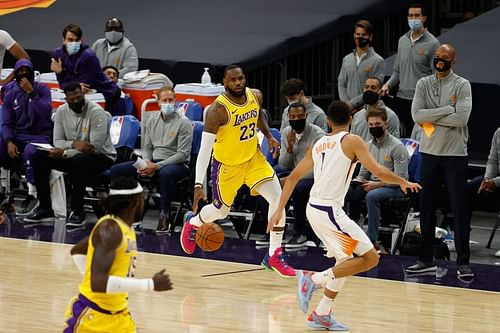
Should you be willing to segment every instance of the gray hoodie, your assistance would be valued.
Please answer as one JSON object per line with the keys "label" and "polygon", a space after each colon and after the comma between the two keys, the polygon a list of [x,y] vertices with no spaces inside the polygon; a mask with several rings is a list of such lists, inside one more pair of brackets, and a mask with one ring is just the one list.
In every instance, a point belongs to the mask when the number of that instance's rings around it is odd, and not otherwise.
{"label": "gray hoodie", "polygon": [[457,75],[452,70],[445,78],[439,78],[435,75],[431,75],[423,78],[418,81],[416,87],[415,94],[412,105],[412,115],[414,122],[419,124],[428,123],[432,123],[435,131],[428,137],[425,131],[421,134],[420,147],[421,152],[433,155],[442,156],[467,156],[467,148],[468,132],[467,125],[472,107],[472,103],[471,86],[469,81]]}

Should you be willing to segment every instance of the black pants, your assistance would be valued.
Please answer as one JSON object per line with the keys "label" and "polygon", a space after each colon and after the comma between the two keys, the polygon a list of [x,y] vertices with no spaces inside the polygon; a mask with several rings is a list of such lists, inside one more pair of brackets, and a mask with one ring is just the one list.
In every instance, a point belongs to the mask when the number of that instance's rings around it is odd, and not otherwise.
{"label": "black pants", "polygon": [[455,246],[457,254],[457,265],[468,265],[470,257],[470,249],[469,245],[470,235],[470,208],[468,191],[467,186],[467,166],[468,160],[467,156],[438,156],[422,153],[422,179],[421,183],[422,187],[420,219],[422,238],[420,249],[420,260],[424,262],[429,262],[433,260],[433,250],[435,234],[436,220],[436,204],[442,183],[445,182],[454,216]]}
{"label": "black pants", "polygon": [[44,152],[40,152],[34,159],[34,167],[35,183],[37,190],[37,196],[39,200],[41,209],[51,209],[51,204],[49,179],[52,168],[53,169],[69,173],[72,186],[71,195],[71,208],[74,212],[79,213],[83,211],[85,191],[86,185],[90,183],[95,176],[110,168],[113,164],[113,160],[102,154],[88,154],[80,153],[71,158],[65,159],[57,159],[51,158]]}
{"label": "black pants", "polygon": [[393,98],[384,98],[384,103],[395,112],[398,116],[399,120],[404,132],[399,134],[401,138],[410,138],[414,126],[414,122],[411,113],[412,100],[403,99],[398,97]]}

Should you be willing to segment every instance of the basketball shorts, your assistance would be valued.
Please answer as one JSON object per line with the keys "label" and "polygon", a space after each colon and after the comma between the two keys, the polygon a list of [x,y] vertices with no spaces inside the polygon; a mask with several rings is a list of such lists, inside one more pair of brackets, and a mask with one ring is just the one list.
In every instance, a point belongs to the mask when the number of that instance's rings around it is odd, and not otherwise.
{"label": "basketball shorts", "polygon": [[346,260],[354,254],[361,256],[373,248],[373,245],[365,233],[358,224],[351,220],[343,210],[342,207],[338,207],[330,205],[320,204],[316,204],[309,202],[306,209],[306,215],[314,232],[327,248],[327,257],[334,257],[338,260]]}
{"label": "basketball shorts", "polygon": [[71,333],[75,332],[82,333],[87,333],[110,332],[136,333],[136,327],[135,323],[132,319],[129,310],[125,309],[115,313],[99,308],[96,304],[91,302],[81,294],[74,297],[67,306],[65,316],[65,325],[63,333]]}
{"label": "basketball shorts", "polygon": [[220,208],[224,205],[230,208],[238,191],[243,184],[248,186],[251,190],[251,195],[257,195],[255,188],[262,183],[273,179],[275,172],[259,149],[249,161],[236,165],[227,165],[223,164],[212,157],[212,167],[211,171],[212,189],[212,202],[216,208]]}

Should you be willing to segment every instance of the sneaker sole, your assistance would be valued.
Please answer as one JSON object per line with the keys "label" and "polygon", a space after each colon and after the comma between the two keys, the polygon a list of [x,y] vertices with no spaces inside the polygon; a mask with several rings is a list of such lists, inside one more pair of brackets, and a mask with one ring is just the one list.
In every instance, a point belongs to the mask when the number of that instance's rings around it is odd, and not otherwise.
{"label": "sneaker sole", "polygon": [[280,272],[280,271],[275,268],[271,266],[272,271],[276,272],[278,275],[284,278],[296,278],[296,274],[292,276],[290,275],[285,275]]}
{"label": "sneaker sole", "polygon": [[349,332],[349,329],[347,328],[343,328],[327,327],[323,325],[319,324],[317,324],[314,322],[312,322],[306,321],[307,326],[317,329],[325,329],[329,331],[334,331]]}
{"label": "sneaker sole", "polygon": [[412,270],[406,269],[405,272],[409,274],[414,274],[430,272],[437,272],[437,266],[432,266],[434,267],[429,267],[424,269],[416,270]]}
{"label": "sneaker sole", "polygon": [[55,220],[55,217],[46,217],[48,218],[39,219],[37,220],[24,218],[23,221],[23,222],[28,223],[37,223],[50,222]]}

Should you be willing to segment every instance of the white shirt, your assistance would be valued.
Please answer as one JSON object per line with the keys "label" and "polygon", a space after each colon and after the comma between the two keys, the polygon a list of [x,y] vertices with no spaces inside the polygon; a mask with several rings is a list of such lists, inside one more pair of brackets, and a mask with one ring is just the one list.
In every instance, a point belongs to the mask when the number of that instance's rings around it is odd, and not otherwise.
{"label": "white shirt", "polygon": [[3,61],[6,49],[7,50],[8,50],[13,47],[16,42],[10,35],[9,33],[3,30],[0,30],[0,72],[3,67]]}

